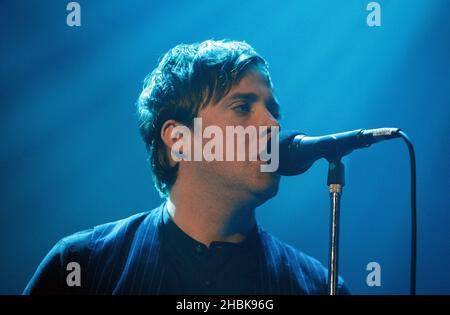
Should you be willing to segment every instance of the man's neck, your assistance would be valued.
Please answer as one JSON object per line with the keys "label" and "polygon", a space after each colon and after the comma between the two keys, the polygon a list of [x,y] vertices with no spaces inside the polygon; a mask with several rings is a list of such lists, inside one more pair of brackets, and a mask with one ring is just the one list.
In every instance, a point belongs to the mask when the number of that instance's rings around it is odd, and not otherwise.
{"label": "man's neck", "polygon": [[187,234],[194,239],[208,246],[211,242],[218,241],[237,243],[243,241],[248,233],[256,224],[254,207],[246,206],[236,201],[236,198],[229,198],[229,196],[224,196],[223,191],[218,197],[218,191],[204,190],[193,190],[191,186],[184,187],[176,184],[171,189],[170,196],[167,200],[167,208],[174,223]]}

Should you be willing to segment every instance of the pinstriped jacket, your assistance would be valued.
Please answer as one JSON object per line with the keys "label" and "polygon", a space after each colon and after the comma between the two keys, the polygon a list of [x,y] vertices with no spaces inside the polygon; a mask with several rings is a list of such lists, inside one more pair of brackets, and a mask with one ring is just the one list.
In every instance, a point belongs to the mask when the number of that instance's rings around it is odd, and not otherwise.
{"label": "pinstriped jacket", "polygon": [[[161,227],[163,223],[164,203],[157,208],[147,212],[137,214],[122,220],[101,225],[89,230],[83,231],[64,238],[57,243],[44,259],[25,289],[24,294],[60,293],[71,294],[160,294],[166,269],[161,253]],[[258,226],[259,266],[255,272],[259,273],[253,291],[247,294],[327,294],[327,270],[315,259],[306,255],[271,235]],[[71,261],[80,265],[81,279],[81,286],[69,286],[66,281],[69,273],[67,266]],[[339,293],[344,294],[350,293],[339,277]]]}

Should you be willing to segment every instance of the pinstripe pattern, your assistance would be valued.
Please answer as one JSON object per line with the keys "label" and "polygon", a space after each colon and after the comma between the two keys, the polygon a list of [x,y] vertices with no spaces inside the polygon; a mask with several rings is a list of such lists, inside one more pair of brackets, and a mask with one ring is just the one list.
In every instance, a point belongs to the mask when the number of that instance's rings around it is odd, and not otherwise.
{"label": "pinstripe pattern", "polygon": [[[112,248],[112,252],[116,252],[119,250],[118,245],[122,243],[124,239],[126,234],[124,233],[118,235],[118,240],[113,242],[114,244]],[[114,259],[114,256],[110,256],[110,259],[112,259],[112,270],[117,269],[117,264],[119,263],[117,259]],[[106,282],[106,287],[110,287],[111,283],[113,279],[113,273],[110,273],[109,276],[108,280]],[[106,269],[102,269],[100,276],[100,280],[101,279],[105,276],[105,273]],[[96,290],[96,294],[100,294],[100,286],[97,286]],[[127,221],[125,224],[124,229],[127,229],[129,225],[130,221]],[[115,228],[112,232],[121,230],[119,229],[121,228]],[[101,282],[97,283],[101,285]]]}
{"label": "pinstripe pattern", "polygon": [[[100,257],[97,264],[102,264],[103,269],[100,276],[92,278],[97,282],[95,293],[134,294],[156,294],[160,292],[166,270],[160,256],[160,227],[162,223],[163,205],[147,213],[142,216],[137,216],[127,219],[140,221],[133,232],[129,230],[130,222],[122,222],[111,228],[101,228],[103,231],[98,231],[99,239],[94,248],[92,255]],[[259,227],[260,250],[259,267],[255,270],[257,282],[253,293],[262,294],[326,294],[326,269],[317,261],[275,238]],[[105,259],[101,257],[115,257],[114,253],[122,244],[124,240],[132,240],[126,262],[121,271],[119,280],[114,282],[111,278],[118,273],[116,267],[124,264],[115,264],[113,259]],[[105,254],[105,244],[97,244],[97,243],[112,242],[108,247],[113,252]],[[123,236],[123,234],[133,234],[132,238]],[[106,232],[113,235],[105,235]]]}
{"label": "pinstripe pattern", "polygon": [[[71,252],[70,260],[77,256],[82,260],[87,262],[87,271],[85,275],[85,284],[81,289],[63,288],[69,293],[112,294],[159,294],[164,283],[164,275],[170,272],[164,264],[161,246],[164,202],[161,206],[151,211],[135,215],[123,220],[98,226],[91,230],[65,238],[63,242],[59,242],[45,259],[49,266],[42,266],[32,279],[27,287],[26,293],[38,293],[40,288],[48,288],[55,287],[54,283],[61,283],[60,279],[45,279],[45,274],[51,274],[50,263],[53,259],[60,259],[63,267],[68,261],[69,257],[67,253],[68,248],[78,248],[79,252]],[[258,236],[255,242],[257,247],[258,257],[253,276],[256,280],[253,291],[247,293],[262,294],[326,294],[327,270],[316,260],[277,239],[258,226]],[[343,288],[343,280],[339,277],[339,286]],[[344,287],[340,293],[349,293]],[[64,274],[64,271],[58,271],[54,274]],[[81,237],[88,241],[81,242]],[[84,258],[80,257],[84,252]]]}
{"label": "pinstripe pattern", "polygon": [[116,284],[117,278],[120,273],[124,263],[124,258],[128,256],[129,241],[132,235],[125,232],[135,229],[145,217],[147,213],[141,213],[123,220],[98,226],[93,230],[92,235],[93,249],[89,258],[88,269],[88,275],[90,280],[89,293],[94,294],[112,294],[112,287]]}

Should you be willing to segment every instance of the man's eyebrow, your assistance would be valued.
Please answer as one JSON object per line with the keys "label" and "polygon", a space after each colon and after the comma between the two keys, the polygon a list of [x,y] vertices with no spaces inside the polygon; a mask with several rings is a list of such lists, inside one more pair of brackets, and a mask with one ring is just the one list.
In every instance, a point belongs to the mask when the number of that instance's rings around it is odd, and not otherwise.
{"label": "man's eyebrow", "polygon": [[[255,102],[259,100],[260,98],[258,94],[251,92],[238,92],[227,98],[232,101],[235,100],[245,100],[251,102]],[[274,97],[270,97],[266,102],[268,106],[269,105],[276,108],[279,108],[279,105],[277,101]]]}
{"label": "man's eyebrow", "polygon": [[[259,100],[259,95],[255,93],[251,92],[238,92],[228,97],[229,102],[230,101],[237,100],[244,100],[248,102],[255,102]],[[278,118],[280,117],[279,110],[280,112],[280,106],[277,100],[272,96],[266,101],[266,105],[269,110]]]}
{"label": "man's eyebrow", "polygon": [[245,100],[253,102],[257,101],[259,98],[259,97],[256,93],[248,92],[241,92],[233,94],[229,98],[229,100]]}

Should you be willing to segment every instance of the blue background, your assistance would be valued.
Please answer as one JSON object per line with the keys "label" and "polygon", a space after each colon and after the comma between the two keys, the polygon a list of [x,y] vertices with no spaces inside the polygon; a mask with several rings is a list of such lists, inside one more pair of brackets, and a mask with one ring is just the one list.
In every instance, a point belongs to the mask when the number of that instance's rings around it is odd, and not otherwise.
{"label": "blue background", "polygon": [[[450,294],[449,177],[450,1],[381,1],[382,27],[368,27],[366,21],[368,0],[312,1],[108,1],[81,1],[81,27],[67,27],[66,22],[66,1],[9,1],[0,2],[1,161],[0,220],[0,294],[20,294],[44,256],[60,238],[75,232],[153,208],[161,202],[154,188],[146,161],[146,151],[138,133],[134,105],[146,74],[151,71],[162,54],[178,43],[228,38],[247,41],[268,60],[277,95],[282,107],[284,129],[301,129],[312,136],[360,128],[401,127],[409,134],[416,147],[418,180],[418,293]],[[345,158],[347,183],[342,200],[340,272],[355,294],[408,294],[410,253],[409,162],[406,146],[399,139],[358,151]],[[329,201],[326,183],[327,163],[321,159],[303,176],[282,179],[280,194],[257,210],[259,221],[266,230],[327,264],[329,211]],[[381,287],[368,287],[366,266],[371,260],[381,264]]]}

